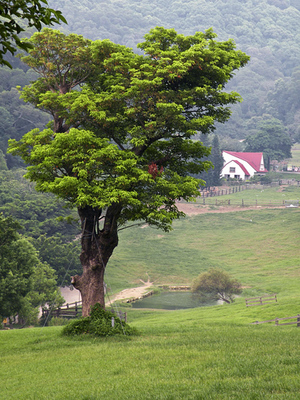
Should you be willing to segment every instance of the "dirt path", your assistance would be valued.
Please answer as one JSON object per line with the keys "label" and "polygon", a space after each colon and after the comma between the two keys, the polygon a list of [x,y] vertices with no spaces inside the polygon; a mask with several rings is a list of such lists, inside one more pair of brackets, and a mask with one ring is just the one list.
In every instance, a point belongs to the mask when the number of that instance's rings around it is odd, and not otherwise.
{"label": "dirt path", "polygon": [[202,205],[200,206],[195,204],[185,203],[177,203],[177,206],[179,210],[183,212],[188,216],[210,213],[225,213],[241,211],[256,210],[262,209],[265,208],[284,208],[284,206],[278,206],[274,207],[268,206],[247,206],[246,208],[239,206],[218,206],[218,209],[212,209],[211,210],[210,205]]}
{"label": "dirt path", "polygon": [[143,286],[133,288],[125,289],[120,292],[114,296],[113,296],[111,300],[106,303],[106,305],[109,305],[116,301],[118,301],[133,298],[139,298],[148,291],[148,290],[153,284],[154,283],[149,281],[149,278],[147,282],[145,282],[140,279],[140,280],[143,284]]}
{"label": "dirt path", "polygon": [[[142,297],[142,295],[146,293],[153,284],[148,278],[147,282],[140,280],[143,284],[143,286],[133,288],[125,289],[110,298],[110,300],[106,302],[106,305],[109,305],[116,301],[118,301],[133,298],[138,298]],[[81,296],[79,291],[75,289],[72,290],[68,287],[61,287],[60,290],[62,295],[65,300],[65,303],[73,303],[77,301],[81,301]]]}

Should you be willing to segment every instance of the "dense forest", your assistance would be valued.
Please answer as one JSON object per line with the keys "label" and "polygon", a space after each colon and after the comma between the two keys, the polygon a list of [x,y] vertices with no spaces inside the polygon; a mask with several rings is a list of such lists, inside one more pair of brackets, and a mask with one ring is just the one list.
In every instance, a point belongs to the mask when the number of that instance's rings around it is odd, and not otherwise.
{"label": "dense forest", "polygon": [[[157,25],[175,29],[179,33],[191,35],[198,31],[204,31],[212,27],[219,40],[233,39],[239,49],[250,55],[251,59],[247,66],[239,70],[227,86],[228,91],[236,91],[242,96],[243,102],[232,106],[232,116],[226,124],[217,124],[215,132],[219,137],[221,149],[242,151],[244,146],[239,142],[250,134],[255,134],[260,124],[266,120],[276,120],[283,125],[292,142],[300,142],[300,64],[300,5],[299,0],[190,0],[183,1],[159,0],[148,1],[143,0],[49,0],[49,6],[61,10],[69,24],[54,27],[65,33],[78,33],[91,40],[108,39],[116,43],[131,47],[138,53],[137,43],[142,42],[144,35]],[[19,97],[18,87],[23,87],[36,78],[35,73],[17,58],[8,57],[8,61],[13,65],[13,69],[4,66],[0,70],[0,212],[15,217],[24,227],[24,233],[29,236],[43,260],[56,269],[60,279],[64,278],[65,271],[68,270],[68,276],[76,272],[80,267],[77,255],[70,265],[70,254],[78,254],[77,244],[72,240],[79,232],[77,224],[67,225],[66,222],[72,212],[56,202],[53,196],[36,193],[31,184],[22,178],[24,171],[22,161],[6,154],[8,138],[20,139],[25,133],[34,128],[43,128],[49,120],[48,115],[23,102]],[[30,37],[34,32],[30,30],[26,34]]]}

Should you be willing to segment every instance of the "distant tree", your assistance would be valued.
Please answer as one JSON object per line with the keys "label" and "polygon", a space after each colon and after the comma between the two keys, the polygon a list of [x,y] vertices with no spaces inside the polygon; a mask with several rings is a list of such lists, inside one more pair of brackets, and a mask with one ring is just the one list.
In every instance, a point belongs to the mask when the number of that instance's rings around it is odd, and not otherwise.
{"label": "distant tree", "polygon": [[65,301],[61,294],[57,285],[57,281],[55,271],[46,263],[39,262],[35,265],[33,273],[30,278],[30,283],[31,289],[21,301],[21,306],[18,312],[19,321],[24,325],[32,324],[36,324],[38,320],[39,309],[47,304],[49,306],[61,306]]}
{"label": "distant tree", "polygon": [[198,194],[199,181],[191,176],[207,169],[208,163],[201,159],[209,154],[209,150],[193,137],[197,132],[206,134],[213,130],[214,121],[225,122],[230,116],[228,105],[242,100],[236,92],[224,92],[224,87],[235,71],[247,63],[249,58],[245,53],[235,50],[234,41],[217,42],[212,30],[190,36],[179,35],[175,30],[158,27],[145,36],[145,42],[138,45],[145,55],[139,55],[124,46],[117,45],[107,40],[92,42],[76,35],[66,36],[59,32],[46,29],[33,35],[31,42],[35,46],[23,60],[39,74],[40,78],[29,87],[24,88],[22,97],[53,116],[52,128],[41,132],[37,129],[28,133],[18,142],[10,141],[10,153],[21,156],[29,166],[26,176],[37,183],[37,190],[53,193],[76,206],[82,223],[81,256],[83,274],[72,278],[73,285],[80,290],[83,301],[83,315],[88,315],[91,306],[96,303],[104,304],[104,274],[107,263],[118,243],[118,230],[132,221],[142,221],[167,231],[171,229],[172,221],[183,215],[176,206],[176,199],[190,200]]}
{"label": "distant tree", "polygon": [[220,186],[221,184],[221,172],[223,165],[223,159],[219,141],[218,135],[214,135],[211,146],[211,154],[207,157],[207,161],[209,161],[212,163],[212,167],[206,172],[203,172],[199,177],[205,181],[207,187],[216,186]]}
{"label": "distant tree", "polygon": [[242,291],[241,287],[241,283],[235,279],[231,278],[229,274],[223,270],[218,268],[211,268],[206,272],[201,273],[193,282],[192,287],[192,292],[198,294],[204,298],[208,298],[225,301],[227,303],[233,302],[234,298],[234,295],[240,294]]}
{"label": "distant tree", "polygon": [[291,150],[292,146],[292,142],[289,136],[285,133],[285,129],[283,125],[279,120],[275,119],[271,119],[262,121],[258,125],[258,130],[256,134],[251,135],[246,138],[245,143],[245,152],[263,152],[264,156],[264,161],[266,169],[270,170],[270,163],[272,160],[276,160],[280,161],[292,157]]}
{"label": "distant tree", "polygon": [[30,242],[17,233],[22,228],[13,218],[9,217],[5,218],[0,213],[0,317],[13,317],[18,314],[20,317],[32,320],[33,315],[37,316],[37,307],[43,305],[47,302],[55,302],[60,305],[63,300],[58,291],[55,274],[55,271],[45,263],[41,263],[38,257],[38,253]]}
{"label": "distant tree", "polygon": [[0,65],[5,65],[11,68],[11,64],[3,57],[8,52],[14,54],[17,50],[16,46],[26,51],[33,46],[29,43],[21,40],[18,35],[24,31],[23,22],[29,27],[33,27],[40,31],[44,25],[51,25],[62,22],[67,23],[67,22],[60,11],[49,8],[48,5],[47,0],[32,0],[28,1],[24,0],[16,0],[12,1],[6,0],[2,0],[0,3]]}
{"label": "distant tree", "polygon": [[17,314],[21,307],[23,299],[31,289],[30,278],[34,271],[34,267],[38,260],[35,250],[31,244],[17,234],[21,227],[17,222],[10,217],[4,218],[0,213],[0,316],[7,317]]}

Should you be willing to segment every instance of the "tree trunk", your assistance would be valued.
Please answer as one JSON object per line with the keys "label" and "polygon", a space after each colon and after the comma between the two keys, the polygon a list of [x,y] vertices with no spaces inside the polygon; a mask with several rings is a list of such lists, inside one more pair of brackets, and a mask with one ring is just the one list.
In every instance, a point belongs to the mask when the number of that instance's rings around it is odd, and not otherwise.
{"label": "tree trunk", "polygon": [[[117,225],[117,221],[121,211],[121,204],[112,204],[107,210],[104,216],[102,210],[88,206],[82,208],[78,208],[78,213],[80,217],[82,226],[82,235],[81,242],[82,248],[80,258],[83,270],[83,274],[74,276],[71,281],[74,287],[80,291],[82,299],[82,316],[89,316],[92,305],[99,303],[105,308],[105,301],[104,278],[105,268],[109,259],[118,243]],[[104,220],[103,229],[99,229],[99,222],[100,218]]]}

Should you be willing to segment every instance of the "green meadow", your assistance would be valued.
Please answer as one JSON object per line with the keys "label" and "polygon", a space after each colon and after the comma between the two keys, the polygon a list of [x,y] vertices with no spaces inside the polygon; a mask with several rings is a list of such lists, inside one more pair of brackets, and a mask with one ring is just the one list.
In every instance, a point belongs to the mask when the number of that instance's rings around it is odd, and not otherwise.
{"label": "green meadow", "polygon": [[[258,325],[252,322],[300,315],[299,249],[300,208],[250,209],[244,208],[240,211],[199,214],[175,222],[173,231],[166,233],[145,226],[138,226],[120,231],[120,243],[107,268],[106,280],[112,292],[136,285],[149,278],[156,284],[190,284],[193,278],[210,267],[221,267],[240,280],[245,288],[243,294],[232,304],[173,311],[126,308],[129,324],[137,328],[140,334],[132,337],[96,338],[88,337],[69,338],[61,336],[62,327],[29,328],[20,330],[0,331],[0,378],[1,386],[0,399],[77,399],[81,400],[116,399],[238,399],[300,399],[300,329],[296,325],[276,326],[274,322]],[[279,300],[262,306],[246,307],[244,298],[258,295],[276,293]],[[296,199],[300,192],[299,188],[291,194],[289,187],[280,192],[273,187],[273,196],[286,194]],[[249,191],[254,198],[260,192]]]}
{"label": "green meadow", "polygon": [[[120,232],[120,242],[107,267],[106,274],[106,281],[110,289],[114,292],[130,286],[140,285],[140,279],[147,280],[149,275],[151,281],[158,285],[165,284],[190,284],[195,277],[210,267],[221,267],[241,281],[245,288],[244,296],[257,295],[268,293],[294,293],[298,291],[298,276],[300,264],[299,236],[300,230],[300,208],[285,208],[285,207],[266,209],[262,207],[239,207],[239,212],[231,206],[204,206],[215,212],[195,215],[175,221],[171,232],[166,233],[145,225],[133,227]],[[287,198],[295,200],[300,198],[300,186],[290,186],[283,188],[269,188],[262,191],[254,189],[219,197],[218,199],[230,198],[233,205],[240,202],[242,195],[246,202],[253,202],[256,198],[273,200]],[[200,209],[204,208],[199,199],[194,206]],[[216,212],[225,210],[229,211],[224,213]]]}

